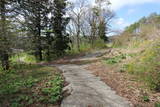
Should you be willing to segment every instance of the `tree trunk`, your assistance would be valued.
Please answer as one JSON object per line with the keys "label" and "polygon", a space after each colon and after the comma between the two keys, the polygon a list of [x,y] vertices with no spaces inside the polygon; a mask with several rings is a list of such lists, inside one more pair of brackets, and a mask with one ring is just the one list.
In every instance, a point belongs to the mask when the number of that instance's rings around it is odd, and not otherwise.
{"label": "tree trunk", "polygon": [[2,64],[3,70],[8,70],[9,68],[9,56],[7,52],[4,52],[2,56]]}
{"label": "tree trunk", "polygon": [[1,54],[1,58],[2,66],[4,70],[8,70],[9,68],[9,56],[7,51],[5,50],[8,50],[7,46],[8,48],[7,43],[8,45],[6,30],[7,32],[6,28],[7,30],[6,23],[6,13],[5,0],[1,0],[3,1],[0,1],[0,3],[1,9],[0,7],[1,17],[2,23],[1,27],[2,31],[1,30],[2,35],[0,35],[2,39],[2,42],[3,40],[4,44],[2,44],[4,48],[3,48],[1,53],[0,54]]}
{"label": "tree trunk", "polygon": [[42,52],[41,39],[41,20],[40,9],[39,11],[39,16],[38,29],[38,38],[37,45],[38,43],[37,47],[38,45],[37,49],[39,51],[37,52],[38,56],[39,59],[37,60],[42,61],[43,59]]}
{"label": "tree trunk", "polygon": [[80,30],[78,28],[77,35],[77,48],[80,53],[80,39],[79,41],[80,37],[79,39]]}
{"label": "tree trunk", "polygon": [[41,45],[38,50],[38,52],[39,60],[42,61],[43,60],[42,51]]}

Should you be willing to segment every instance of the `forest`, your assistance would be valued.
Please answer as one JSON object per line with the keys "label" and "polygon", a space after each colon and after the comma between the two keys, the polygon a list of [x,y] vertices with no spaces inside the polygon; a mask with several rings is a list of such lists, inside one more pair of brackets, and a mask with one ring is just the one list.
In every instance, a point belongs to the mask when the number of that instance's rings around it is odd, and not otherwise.
{"label": "forest", "polygon": [[113,24],[117,17],[116,11],[112,9],[112,0],[95,0],[92,4],[90,0],[0,0],[0,107],[82,107],[160,107],[160,29],[160,14],[156,12],[151,13],[128,25],[121,31],[116,31],[112,26],[119,26]]}

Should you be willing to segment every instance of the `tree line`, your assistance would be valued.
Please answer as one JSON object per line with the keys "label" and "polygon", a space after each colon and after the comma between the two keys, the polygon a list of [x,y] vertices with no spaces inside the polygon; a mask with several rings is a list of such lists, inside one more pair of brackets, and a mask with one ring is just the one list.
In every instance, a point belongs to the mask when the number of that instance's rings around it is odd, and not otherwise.
{"label": "tree line", "polygon": [[65,54],[67,50],[71,49],[71,45],[77,45],[77,49],[79,50],[79,46],[81,43],[81,38],[87,38],[91,44],[97,39],[101,39],[107,42],[107,34],[109,30],[109,25],[111,20],[114,16],[113,12],[107,7],[111,4],[108,0],[96,0],[94,7],[90,5],[84,0],[78,0],[75,2],[69,2],[66,0],[42,0],[44,1],[38,0],[1,0],[0,3],[0,56],[1,64],[4,70],[8,70],[10,66],[9,60],[13,53],[13,49],[22,49],[25,51],[29,51],[34,54],[37,60],[41,61],[45,59],[49,60],[52,54],[55,57],[59,57]]}

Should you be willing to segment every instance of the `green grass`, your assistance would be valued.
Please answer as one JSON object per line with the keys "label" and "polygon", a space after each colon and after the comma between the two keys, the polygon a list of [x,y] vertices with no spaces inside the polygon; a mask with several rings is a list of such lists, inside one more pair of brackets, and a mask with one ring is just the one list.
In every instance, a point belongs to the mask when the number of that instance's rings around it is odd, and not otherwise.
{"label": "green grass", "polygon": [[16,54],[10,58],[11,62],[15,62],[18,63],[16,62],[30,63],[36,63],[36,59],[35,56],[24,52],[22,53]]}
{"label": "green grass", "polygon": [[106,59],[103,61],[107,64],[111,64],[111,65],[119,63],[124,59],[126,59],[127,55],[125,54],[120,54],[122,55],[111,57],[113,58]]}
{"label": "green grass", "polygon": [[149,102],[150,100],[149,96],[143,96],[142,98],[144,102]]}
{"label": "green grass", "polygon": [[160,102],[156,102],[158,103],[155,103],[155,107],[160,107]]}
{"label": "green grass", "polygon": [[[52,67],[45,67],[37,65],[23,64],[17,65],[19,64],[14,64],[11,69],[12,70],[6,71],[0,71],[0,107],[6,106],[7,105],[10,107],[25,107],[30,106],[37,103],[41,105],[50,104],[54,103],[61,99],[62,96],[61,95],[63,84],[63,80],[60,74],[58,73],[56,73],[56,69]],[[48,89],[50,90],[47,95],[45,94],[44,93],[44,89]],[[46,99],[45,102],[41,99]]]}

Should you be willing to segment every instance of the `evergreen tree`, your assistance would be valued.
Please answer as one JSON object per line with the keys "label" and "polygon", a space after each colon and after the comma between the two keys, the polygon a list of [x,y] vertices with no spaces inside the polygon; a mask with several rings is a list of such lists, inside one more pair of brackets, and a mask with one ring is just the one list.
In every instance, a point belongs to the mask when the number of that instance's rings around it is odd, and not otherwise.
{"label": "evergreen tree", "polygon": [[12,21],[11,19],[16,16],[15,8],[16,2],[16,0],[15,1],[13,0],[1,0],[0,3],[0,58],[2,66],[4,70],[8,70],[9,68],[9,58],[11,53],[12,43],[11,45],[12,40],[11,40],[13,35],[13,31],[14,31],[11,25],[12,25]]}
{"label": "evergreen tree", "polygon": [[108,37],[106,35],[106,31],[107,29],[105,20],[101,20],[103,21],[100,21],[98,28],[98,34],[102,40],[106,41],[104,42],[108,41]]}
{"label": "evergreen tree", "polygon": [[25,20],[25,26],[26,26],[28,31],[30,32],[32,36],[31,35],[32,40],[34,53],[37,59],[38,60],[42,61],[43,58],[42,55],[43,48],[42,43],[42,30],[44,30],[45,26],[46,22],[45,24],[46,19],[45,19],[48,14],[49,14],[48,3],[49,5],[49,0],[40,1],[38,0],[24,0],[22,1],[20,6],[22,10],[21,13],[23,16]]}
{"label": "evergreen tree", "polygon": [[69,18],[66,18],[64,17],[66,9],[66,0],[54,0],[54,8],[53,15],[54,13],[53,20],[53,30],[55,38],[54,39],[54,46],[55,54],[56,52],[57,56],[60,56],[64,54],[66,49],[70,48],[69,47],[69,45],[70,39],[69,41],[69,36],[66,32],[66,25],[68,24],[69,20]]}

